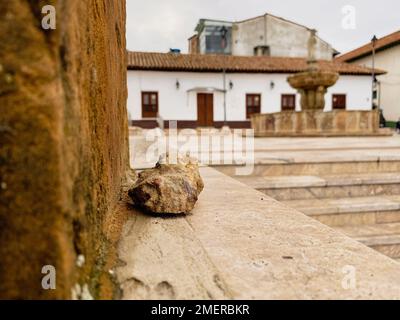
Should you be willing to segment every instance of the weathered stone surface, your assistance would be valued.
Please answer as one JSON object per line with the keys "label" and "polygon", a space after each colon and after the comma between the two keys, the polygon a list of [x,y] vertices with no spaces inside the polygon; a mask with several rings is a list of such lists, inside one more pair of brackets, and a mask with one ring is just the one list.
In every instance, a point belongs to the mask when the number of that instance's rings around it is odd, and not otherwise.
{"label": "weathered stone surface", "polygon": [[360,123],[359,116],[360,118],[360,113],[351,113],[347,116],[346,131],[351,132],[355,132],[358,130],[360,130]]}
{"label": "weathered stone surface", "polygon": [[141,172],[135,185],[128,193],[136,205],[144,209],[149,212],[160,214],[187,214],[191,212],[204,186],[202,179],[199,172],[197,164],[189,161],[187,163],[167,164],[157,163],[155,168]]}
{"label": "weathered stone surface", "polygon": [[332,72],[316,70],[309,70],[309,71],[298,73],[292,76],[288,77],[287,81],[293,88],[297,89],[301,96],[301,106],[302,110],[309,110],[324,109],[325,103],[325,95],[327,91],[327,88],[332,86],[336,83],[339,78],[339,74]]}
{"label": "weathered stone surface", "polygon": [[293,113],[283,112],[285,113],[281,113],[280,117],[279,126],[279,130],[283,132],[292,132],[293,130],[293,121],[292,117]]}
{"label": "weathered stone surface", "polygon": [[[346,132],[346,125],[349,114],[348,112],[336,112],[335,121],[335,129],[339,132]],[[367,128],[365,128],[364,131],[367,132]]]}
{"label": "weathered stone surface", "polygon": [[[108,236],[114,232],[110,224],[105,226],[119,199],[121,187],[128,164],[126,100],[125,35],[125,1],[36,0],[0,1],[0,131],[0,258],[0,298],[71,298],[71,289],[77,283],[88,289],[94,298],[102,297],[104,288],[102,267],[108,260]],[[45,30],[41,28],[43,4],[54,5],[57,13],[57,30]],[[43,265],[53,265],[57,271],[56,290],[44,290],[41,285]],[[86,262],[79,268],[74,261],[83,254]],[[4,80],[9,84],[3,87]]]}
{"label": "weathered stone surface", "polygon": [[336,110],[329,112],[325,112],[321,110],[304,110],[306,111],[296,112],[287,111],[269,114],[259,114],[251,116],[251,123],[257,137],[270,136],[365,136],[383,136],[392,135],[392,132],[378,129],[377,111],[356,111]]}
{"label": "weathered stone surface", "polygon": [[325,105],[325,96],[327,89],[335,84],[339,78],[339,74],[335,72],[321,71],[315,58],[316,44],[317,43],[316,36],[316,31],[312,29],[308,43],[308,61],[307,59],[308,68],[306,72],[298,73],[287,78],[287,80],[292,87],[298,90],[301,96],[301,107],[303,111],[308,110],[314,110],[318,109],[323,110]]}
{"label": "weathered stone surface", "polygon": [[[284,299],[400,299],[400,267],[398,263],[333,230],[262,194],[209,168],[200,168],[206,186],[193,213],[179,220],[149,217],[137,211],[130,215],[129,221],[125,226],[119,249],[119,258],[123,263],[114,270],[121,288],[121,298],[128,299]],[[350,290],[343,285],[344,271],[345,266],[355,267],[358,285]]]}

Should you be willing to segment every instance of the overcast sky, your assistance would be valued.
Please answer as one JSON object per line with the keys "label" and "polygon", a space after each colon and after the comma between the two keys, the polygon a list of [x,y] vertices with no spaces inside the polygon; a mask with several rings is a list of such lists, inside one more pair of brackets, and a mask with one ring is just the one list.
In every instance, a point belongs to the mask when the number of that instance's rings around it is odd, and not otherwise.
{"label": "overcast sky", "polygon": [[[320,37],[329,43],[336,49],[343,53],[364,44],[370,40],[374,34],[381,37],[400,29],[400,0],[272,0],[127,0],[127,46],[128,50],[166,52],[171,48],[180,48],[183,52],[187,52],[187,39],[194,34],[194,29],[199,19],[204,18],[233,21],[238,21],[268,13],[282,17],[318,30]],[[343,13],[345,6],[352,6],[355,10],[355,28],[354,30],[350,14]]]}

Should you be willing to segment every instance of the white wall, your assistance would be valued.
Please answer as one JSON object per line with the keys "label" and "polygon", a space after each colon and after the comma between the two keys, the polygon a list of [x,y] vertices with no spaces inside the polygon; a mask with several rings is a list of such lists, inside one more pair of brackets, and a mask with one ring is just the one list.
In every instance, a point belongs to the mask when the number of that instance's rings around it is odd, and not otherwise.
{"label": "white wall", "polygon": [[[159,110],[161,117],[165,120],[197,120],[197,92],[186,92],[196,87],[214,87],[223,90],[223,77],[221,73],[162,72],[152,71],[128,71],[128,112],[131,120],[141,120],[141,91],[157,91],[159,96]],[[288,74],[230,74],[226,75],[227,97],[227,121],[246,121],[246,94],[251,93],[261,94],[261,113],[272,113],[281,111],[281,94],[295,94],[296,92],[286,81]],[[341,76],[336,85],[328,90],[326,97],[326,111],[330,111],[332,107],[332,94],[347,94],[347,110],[370,110],[371,82],[369,76]],[[214,92],[214,121],[223,121],[223,92]],[[300,111],[300,97],[297,93],[296,106],[296,110]],[[177,79],[180,84],[179,90],[175,89]],[[233,84],[233,90],[228,89],[230,80]],[[270,82],[274,82],[275,86],[271,90]]]}
{"label": "white wall", "polygon": [[[227,105],[233,110],[237,110],[236,114],[240,114],[240,118],[232,120],[246,120],[246,94],[261,94],[261,113],[272,113],[281,111],[281,94],[296,94],[296,90],[290,87],[289,83],[286,80],[288,76],[287,74],[227,74],[227,82],[232,81],[234,85],[233,89],[227,91]],[[300,97],[297,93],[296,106],[298,111],[300,109]],[[271,90],[271,82],[274,82],[274,88]]]}
{"label": "white wall", "polygon": [[[393,121],[397,121],[400,117],[400,45],[381,51],[377,52],[375,62],[375,67],[387,71],[388,73],[377,78],[381,84],[381,88],[380,93],[381,97],[380,106],[383,110],[386,120]],[[372,67],[372,55],[357,60],[350,63]]]}
{"label": "white wall", "polygon": [[372,103],[371,102],[371,76],[340,76],[339,80],[333,87],[329,88],[326,97],[326,104],[325,111],[332,111],[332,94],[347,94],[347,110],[371,110]]}

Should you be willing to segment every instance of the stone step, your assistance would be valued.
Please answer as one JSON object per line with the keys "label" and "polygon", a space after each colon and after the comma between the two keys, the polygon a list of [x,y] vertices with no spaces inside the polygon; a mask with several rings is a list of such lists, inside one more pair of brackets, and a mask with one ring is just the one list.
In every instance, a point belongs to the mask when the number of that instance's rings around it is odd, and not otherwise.
{"label": "stone step", "polygon": [[280,201],[309,199],[332,198],[357,197],[368,196],[395,195],[400,195],[400,173],[363,173],[361,174],[351,174],[311,176],[289,176],[255,177],[251,176],[239,177],[234,177],[239,181],[272,197]]}
{"label": "stone step", "polygon": [[400,260],[400,223],[389,223],[383,224],[369,225],[353,227],[347,226],[334,228],[337,230],[374,249],[390,257]]}
{"label": "stone step", "polygon": [[243,159],[240,159],[240,155],[234,157],[234,165],[225,164],[225,165],[212,164],[217,169],[230,176],[239,176],[237,169],[243,166],[247,163],[247,166],[254,164],[254,169],[251,174],[253,176],[269,176],[318,175],[365,173],[400,172],[400,149],[382,150],[375,149],[371,150],[349,150],[331,149],[333,150],[293,151],[282,151],[254,152],[254,159],[246,159],[247,154],[242,154]]}
{"label": "stone step", "polygon": [[301,200],[297,200],[283,201],[283,203],[302,212],[307,215],[312,217],[323,223],[333,227],[338,226],[348,226],[400,222],[400,196],[374,196],[370,197],[338,198],[329,198],[310,200],[311,199]]}
{"label": "stone step", "polygon": [[[120,287],[120,299],[235,299],[239,300],[254,299],[304,299],[308,300],[317,299],[339,300],[346,299],[400,299],[400,265],[388,258],[343,234],[323,225],[243,184],[219,173],[209,167],[200,169],[205,186],[191,215],[173,218],[157,217],[145,214],[135,209],[130,209],[118,249],[119,264],[114,270],[116,284]],[[357,271],[357,288],[348,291],[343,288],[343,266],[352,265]]]}
{"label": "stone step", "polygon": [[[355,160],[337,161],[337,159],[333,159],[325,161],[307,161],[299,162],[288,159],[278,160],[280,159],[266,161],[260,160],[256,160],[250,174],[246,175],[256,177],[265,176],[272,177],[281,176],[303,176],[308,175],[313,176],[341,174],[366,173],[396,173],[400,172],[400,159],[385,160],[376,158],[377,159],[365,160]],[[224,174],[234,177],[240,177],[240,171],[245,165],[210,165]],[[247,167],[252,166],[251,162]]]}

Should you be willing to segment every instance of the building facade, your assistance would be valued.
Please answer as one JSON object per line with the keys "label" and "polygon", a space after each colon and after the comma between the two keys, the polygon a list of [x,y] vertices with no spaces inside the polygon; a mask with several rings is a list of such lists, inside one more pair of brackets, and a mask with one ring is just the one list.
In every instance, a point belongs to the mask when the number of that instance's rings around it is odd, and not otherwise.
{"label": "building facade", "polygon": [[[400,30],[394,33],[380,39],[376,43],[375,67],[386,70],[386,74],[376,76],[378,81],[373,90],[372,79],[370,86],[370,95],[374,97],[374,104],[383,110],[383,113],[387,121],[398,121],[400,117]],[[371,68],[373,63],[372,44],[370,43],[363,46],[336,58],[336,61],[360,65]]]}
{"label": "building facade", "polygon": [[196,34],[189,39],[189,53],[194,54],[225,54],[229,55],[232,54],[232,30],[233,22],[214,20],[201,19],[195,29]]}
{"label": "building facade", "polygon": [[[249,116],[255,113],[272,113],[287,110],[300,111],[300,97],[287,81],[287,77],[293,73],[305,70],[307,66],[305,59],[260,57],[228,57],[217,55],[194,55],[130,52],[128,68],[128,115],[132,125],[149,128],[157,126],[156,118],[178,121],[178,127],[184,128],[205,127],[223,127],[225,119],[225,107],[227,124],[234,128],[250,128]],[[335,109],[360,110],[371,110],[370,88],[371,70],[367,68],[324,61],[319,63],[321,69],[338,71],[341,75],[339,81],[327,92],[325,112]],[[223,71],[224,67],[226,71],[225,77]]]}
{"label": "building facade", "polygon": [[[198,24],[195,30],[196,34],[189,39],[189,53],[196,54],[224,54],[242,56],[258,56],[262,55],[276,57],[298,57],[303,58],[307,57],[307,45],[311,30],[305,26],[268,14],[238,22],[233,22],[213,20],[201,19]],[[318,59],[330,60],[338,53],[330,44],[317,37],[317,50],[316,54]]]}

